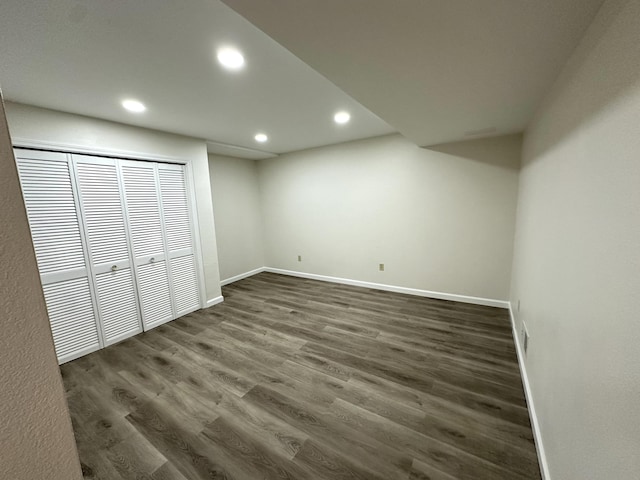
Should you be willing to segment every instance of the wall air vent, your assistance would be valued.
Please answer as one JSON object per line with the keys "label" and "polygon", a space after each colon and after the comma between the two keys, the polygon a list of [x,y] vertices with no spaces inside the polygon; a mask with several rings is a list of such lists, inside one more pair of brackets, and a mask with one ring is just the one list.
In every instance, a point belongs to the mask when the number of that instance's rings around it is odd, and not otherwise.
{"label": "wall air vent", "polygon": [[489,135],[494,133],[498,131],[496,127],[490,127],[488,128],[464,132],[464,136],[467,137],[472,137]]}

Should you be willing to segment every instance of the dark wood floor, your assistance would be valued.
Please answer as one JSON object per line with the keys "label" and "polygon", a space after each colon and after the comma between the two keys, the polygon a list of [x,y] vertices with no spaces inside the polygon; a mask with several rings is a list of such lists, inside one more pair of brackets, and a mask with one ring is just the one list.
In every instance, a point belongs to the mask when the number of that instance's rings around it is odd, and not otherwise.
{"label": "dark wood floor", "polygon": [[369,480],[540,479],[537,460],[506,310],[436,300],[263,273],[223,288],[225,303],[195,313],[62,366],[62,371],[85,478],[177,480],[216,479],[364,479]]}

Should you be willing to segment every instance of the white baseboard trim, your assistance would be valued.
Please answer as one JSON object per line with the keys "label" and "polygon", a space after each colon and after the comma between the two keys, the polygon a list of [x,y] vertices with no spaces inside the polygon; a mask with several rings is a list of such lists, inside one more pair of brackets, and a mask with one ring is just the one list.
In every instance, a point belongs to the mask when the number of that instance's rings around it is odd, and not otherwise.
{"label": "white baseboard trim", "polygon": [[222,295],[211,299],[207,300],[205,309],[206,308],[207,308],[223,302],[224,301],[224,297]]}
{"label": "white baseboard trim", "polygon": [[265,267],[261,267],[256,269],[240,274],[234,276],[223,280],[221,280],[220,285],[224,286],[229,284],[243,279],[265,271]]}
{"label": "white baseboard trim", "polygon": [[511,304],[509,303],[509,310],[514,341],[516,348],[518,361],[520,369],[529,414],[541,472],[542,480],[551,480],[548,464],[545,451],[542,440],[539,422],[535,408],[525,363],[524,362],[524,353],[522,349]]}
{"label": "white baseboard trim", "polygon": [[488,306],[509,309],[509,302],[499,300],[445,293],[396,286],[369,282],[315,274],[265,267],[262,271],[279,274],[330,282],[388,291],[425,297]]}

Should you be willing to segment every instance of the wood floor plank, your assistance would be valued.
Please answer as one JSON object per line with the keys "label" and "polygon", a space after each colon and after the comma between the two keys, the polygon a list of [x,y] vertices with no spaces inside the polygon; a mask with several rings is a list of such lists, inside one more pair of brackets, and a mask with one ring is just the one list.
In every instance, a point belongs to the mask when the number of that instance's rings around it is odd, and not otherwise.
{"label": "wood floor plank", "polygon": [[167,461],[155,471],[153,472],[151,476],[153,480],[188,480],[171,462]]}
{"label": "wood floor plank", "polygon": [[201,310],[61,366],[64,384],[85,478],[117,480],[281,479],[446,480],[540,480],[540,475],[507,312],[501,309],[412,296],[265,273],[223,287],[224,303]]}
{"label": "wood floor plank", "polygon": [[309,439],[305,444],[294,460],[295,464],[304,465],[315,474],[315,478],[320,478],[330,480],[382,480],[388,478],[402,478],[400,477],[388,477],[382,476],[362,466],[355,464],[348,459],[334,451],[325,448]]}
{"label": "wood floor plank", "polygon": [[456,480],[456,477],[447,474],[436,469],[430,465],[419,461],[414,459],[408,480]]}
{"label": "wood floor plank", "polygon": [[244,431],[249,433],[252,437],[266,445],[280,455],[290,460],[293,459],[309,436],[288,423],[281,420],[261,408],[257,408],[249,402],[238,400],[232,397],[226,397],[221,402],[219,409],[223,418],[232,420],[233,424]]}
{"label": "wood floor plank", "polygon": [[[397,478],[408,470],[409,456],[390,448],[369,436],[348,427],[345,423],[328,415],[325,410],[321,410],[300,404],[295,400],[284,396],[268,388],[262,386],[258,386],[246,395],[247,400],[261,407],[308,434],[314,440],[313,444],[324,447],[324,451],[333,451],[337,455],[341,452],[350,452],[349,458],[362,469],[369,467],[372,471],[380,473],[383,478]],[[295,457],[299,458],[300,452]]]}
{"label": "wood floor plank", "polygon": [[426,414],[435,415],[461,425],[466,430],[472,432],[484,432],[493,439],[502,439],[506,442],[518,446],[534,455],[536,451],[532,451],[533,439],[531,428],[515,424],[451,402],[440,397],[424,393],[377,377],[361,375],[353,378],[348,381],[345,388],[338,396],[346,399],[355,404],[364,406],[377,413],[381,411],[388,412],[393,411],[386,408],[382,409],[374,406],[377,402],[395,402],[420,411]]}
{"label": "wood floor plank", "polygon": [[142,435],[138,434],[107,449],[105,455],[121,476],[125,479],[153,480],[152,475],[162,464],[166,463],[166,458],[157,451],[154,446],[147,441]]}
{"label": "wood floor plank", "polygon": [[196,435],[181,429],[179,423],[172,419],[171,413],[164,410],[151,402],[147,402],[127,416],[127,420],[157,448],[168,460],[172,462],[183,475],[190,479],[230,479],[234,478],[217,462],[212,454],[210,446]]}
{"label": "wood floor plank", "polygon": [[239,478],[252,479],[272,478],[294,480],[302,480],[315,478],[309,472],[284,458],[279,456],[277,450],[270,448],[270,445],[262,442],[250,432],[244,431],[232,417],[227,418],[222,417],[207,426],[201,434],[218,446],[223,452],[224,459],[220,461]]}
{"label": "wood floor plank", "polygon": [[395,449],[408,453],[414,458],[419,457],[427,460],[432,465],[440,470],[465,480],[512,480],[525,479],[526,475],[507,469],[505,465],[499,466],[478,456],[464,449],[465,445],[459,443],[455,447],[438,439],[424,435],[362,408],[337,399],[333,413],[344,422],[361,432]]}

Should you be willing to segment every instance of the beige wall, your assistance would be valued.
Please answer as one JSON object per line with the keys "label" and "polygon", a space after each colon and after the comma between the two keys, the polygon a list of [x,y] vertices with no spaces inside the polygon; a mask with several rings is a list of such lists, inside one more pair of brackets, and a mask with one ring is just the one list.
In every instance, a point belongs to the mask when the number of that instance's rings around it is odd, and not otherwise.
{"label": "beige wall", "polygon": [[77,115],[7,102],[7,116],[14,143],[19,144],[23,141],[34,141],[49,145],[60,145],[64,148],[72,146],[92,150],[106,151],[115,150],[150,156],[180,158],[189,162],[193,172],[197,212],[204,269],[207,301],[222,295],[220,291],[215,229],[214,225],[206,145],[204,141],[153,130],[145,129]]}
{"label": "beige wall", "polygon": [[[521,136],[517,135],[445,145],[435,149],[421,149],[397,134],[288,154],[258,163],[264,224],[266,266],[277,268],[410,288],[500,300],[508,300],[521,143]],[[377,270],[380,263],[385,263],[385,272]],[[302,254],[302,263],[296,260]]]}
{"label": "beige wall", "polygon": [[516,323],[526,322],[530,335],[529,352],[525,362],[552,480],[637,480],[640,474],[640,0],[607,1],[527,131],[521,177],[511,302],[522,302]]}
{"label": "beige wall", "polygon": [[224,280],[265,266],[263,246],[262,223],[257,166],[256,161],[252,160],[209,155],[209,165],[214,213],[217,227],[217,240],[220,269],[220,276]]}
{"label": "beige wall", "polygon": [[82,479],[77,452],[57,361],[23,202],[3,108],[0,103],[0,217],[0,282],[0,478],[15,480],[49,479],[56,480]]}

